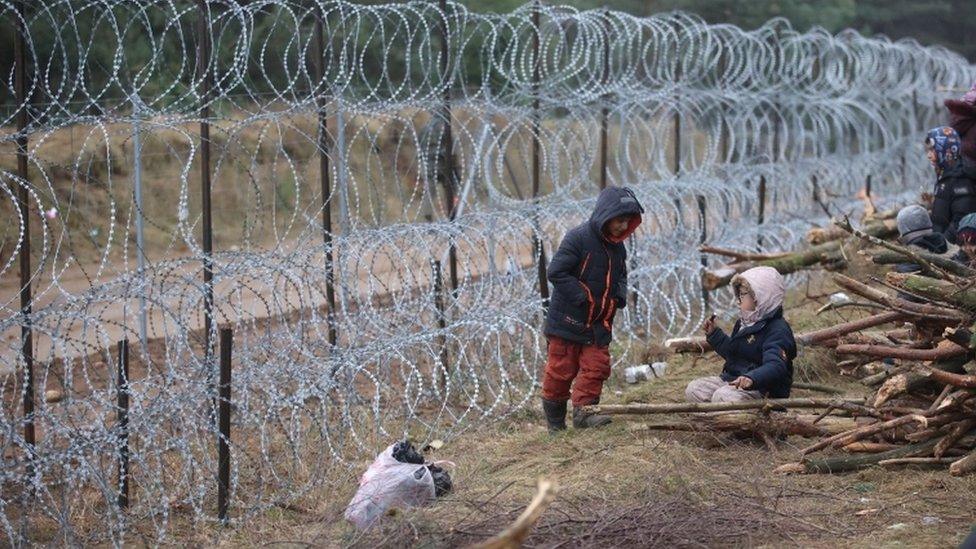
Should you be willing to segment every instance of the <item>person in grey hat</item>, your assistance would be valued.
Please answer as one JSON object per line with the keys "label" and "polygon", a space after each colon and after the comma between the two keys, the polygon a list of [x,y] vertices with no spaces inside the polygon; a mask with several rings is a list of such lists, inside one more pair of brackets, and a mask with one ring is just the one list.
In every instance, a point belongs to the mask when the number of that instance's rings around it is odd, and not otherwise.
{"label": "person in grey hat", "polygon": [[[919,205],[910,205],[900,210],[897,215],[896,221],[899,234],[899,240],[905,245],[918,248],[931,253],[942,255],[948,253],[948,242],[942,233],[933,230],[933,224],[928,212],[925,208]],[[915,263],[901,263],[894,266],[894,271],[902,273],[908,273],[921,271],[921,266]],[[907,298],[908,296],[903,295],[900,297]]]}

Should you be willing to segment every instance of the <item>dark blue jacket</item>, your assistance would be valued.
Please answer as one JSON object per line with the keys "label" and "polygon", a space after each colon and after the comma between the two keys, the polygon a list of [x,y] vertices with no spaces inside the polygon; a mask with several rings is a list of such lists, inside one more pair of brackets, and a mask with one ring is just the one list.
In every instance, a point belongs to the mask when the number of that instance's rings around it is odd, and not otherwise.
{"label": "dark blue jacket", "polygon": [[[934,232],[918,238],[910,243],[909,246],[916,247],[935,254],[945,254],[948,250],[948,244],[942,233]],[[921,271],[922,267],[918,264],[911,262],[900,263],[895,264],[893,270],[899,273],[913,273]],[[898,298],[913,302],[923,302],[921,300],[903,292],[897,292]]]}
{"label": "dark blue jacket", "polygon": [[[945,254],[948,250],[948,244],[943,234],[937,232],[933,232],[920,237],[909,243],[909,246],[916,247],[934,254]],[[917,272],[922,270],[921,266],[915,263],[909,262],[896,264],[894,267],[895,272],[904,273],[908,273]]]}
{"label": "dark blue jacket", "polygon": [[731,381],[740,376],[749,377],[754,382],[750,390],[757,390],[772,398],[785,398],[789,396],[792,383],[793,371],[792,363],[796,356],[796,346],[792,329],[783,316],[781,307],[764,319],[744,329],[740,329],[741,321],[737,321],[730,336],[725,334],[723,330],[716,328],[707,338],[708,343],[726,362],[721,376],[724,381]]}
{"label": "dark blue jacket", "polygon": [[[545,334],[588,345],[608,346],[612,339],[612,324],[616,310],[626,306],[627,274],[625,241],[641,222],[641,215],[644,211],[631,190],[625,187],[609,187],[600,192],[590,220],[568,231],[548,266],[548,280],[554,285],[545,326]],[[613,240],[604,234],[604,225],[613,218],[624,215],[632,217],[626,233]]]}
{"label": "dark blue jacket", "polygon": [[971,166],[962,162],[955,166],[945,170],[935,185],[931,216],[934,230],[943,234],[949,242],[956,243],[956,234],[958,223],[965,215],[976,212],[976,187],[973,178],[976,174]]}

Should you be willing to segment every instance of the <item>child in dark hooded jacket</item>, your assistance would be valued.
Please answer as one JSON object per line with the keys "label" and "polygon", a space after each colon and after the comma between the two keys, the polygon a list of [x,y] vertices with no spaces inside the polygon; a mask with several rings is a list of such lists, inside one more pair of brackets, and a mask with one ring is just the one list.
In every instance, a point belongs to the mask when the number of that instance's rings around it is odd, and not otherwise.
{"label": "child in dark hooded jacket", "polygon": [[955,243],[957,226],[960,219],[970,213],[976,212],[976,187],[973,180],[965,172],[961,158],[961,144],[959,136],[953,128],[945,126],[929,130],[925,142],[927,155],[937,175],[931,212],[934,231],[942,234],[950,242]]}
{"label": "child in dark hooded jacket", "polygon": [[959,252],[952,259],[962,264],[970,267],[976,269],[976,213],[965,216],[960,220],[957,232],[957,242],[960,248]]}
{"label": "child in dark hooded jacket", "polygon": [[609,345],[612,339],[612,325],[616,311],[626,306],[627,272],[625,241],[640,225],[644,211],[633,192],[625,187],[608,187],[601,192],[589,220],[568,231],[548,267],[548,279],[554,285],[544,332],[548,338],[548,356],[542,383],[543,408],[550,432],[566,429],[567,399],[573,399],[573,427],[584,428],[606,425],[611,420],[606,416],[582,413],[581,407],[599,403],[603,384],[610,374]]}
{"label": "child in dark hooded jacket", "polygon": [[740,305],[740,317],[729,336],[714,324],[714,316],[706,321],[703,328],[709,344],[725,361],[721,375],[695,379],[686,387],[686,399],[690,402],[732,402],[764,398],[787,398],[790,393],[793,375],[793,364],[797,351],[792,329],[783,316],[783,301],[785,293],[785,283],[781,274],[772,267],[755,267],[735,276],[731,282]]}

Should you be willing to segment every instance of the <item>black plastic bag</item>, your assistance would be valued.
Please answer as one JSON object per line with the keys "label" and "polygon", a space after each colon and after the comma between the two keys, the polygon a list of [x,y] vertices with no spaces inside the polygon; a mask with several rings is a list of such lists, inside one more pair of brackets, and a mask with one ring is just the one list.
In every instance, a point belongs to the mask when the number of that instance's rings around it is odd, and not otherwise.
{"label": "black plastic bag", "polygon": [[423,455],[418,452],[409,440],[398,441],[395,445],[392,452],[394,459],[403,463],[424,464],[425,462]]}
{"label": "black plastic bag", "polygon": [[[409,440],[404,440],[396,443],[393,448],[392,453],[393,456],[398,462],[424,465],[426,461],[423,456],[413,445]],[[447,471],[436,465],[426,465],[426,468],[430,471],[434,484],[436,497],[440,497],[451,492],[453,485],[451,477]],[[424,471],[422,467],[414,473],[415,478],[419,479],[423,477]]]}
{"label": "black plastic bag", "polygon": [[431,473],[435,488],[435,497],[441,497],[451,492],[453,486],[451,478],[447,471],[435,465],[429,465],[428,468]]}

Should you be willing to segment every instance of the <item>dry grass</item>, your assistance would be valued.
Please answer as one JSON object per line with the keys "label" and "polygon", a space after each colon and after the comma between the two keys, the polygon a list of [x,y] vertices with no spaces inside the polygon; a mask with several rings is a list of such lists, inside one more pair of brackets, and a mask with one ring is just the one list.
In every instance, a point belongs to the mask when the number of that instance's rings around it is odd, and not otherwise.
{"label": "dry grass", "polygon": [[[640,429],[641,418],[619,419],[607,429],[586,432],[571,430],[553,437],[546,434],[541,414],[531,408],[504,422],[492,422],[452,440],[431,458],[455,460],[455,491],[429,508],[395,511],[373,530],[360,534],[341,518],[345,505],[356,490],[358,473],[369,463],[329,471],[336,487],[317,490],[288,509],[274,508],[237,529],[200,528],[175,535],[179,542],[230,546],[251,545],[384,547],[388,546],[453,547],[485,539],[507,526],[530,501],[539,476],[557,481],[560,493],[526,543],[530,546],[563,547],[660,546],[775,546],[834,547],[839,545],[937,547],[958,545],[976,521],[976,477],[954,478],[943,471],[887,470],[876,468],[843,475],[774,476],[770,473],[777,465],[795,460],[805,439],[790,437],[771,452],[762,444],[718,435],[650,432]],[[717,372],[721,365],[715,358],[672,357],[668,377],[653,383],[624,386],[619,371],[608,384],[606,401],[679,401],[690,378]],[[790,295],[787,314],[797,332],[840,320],[836,313],[812,314],[819,305],[801,290]],[[808,348],[801,353],[800,364],[819,380],[864,393],[863,387],[830,371],[831,358]]]}

